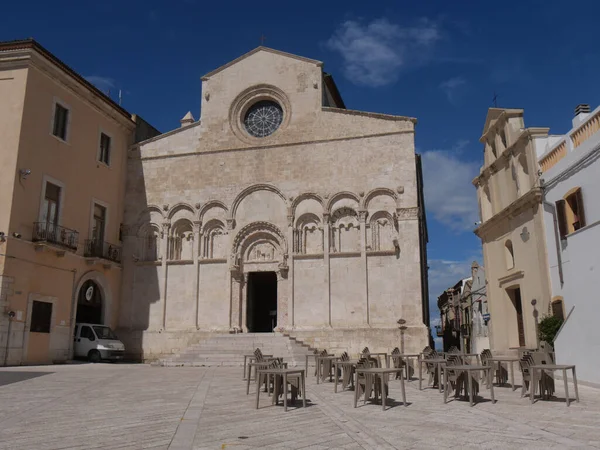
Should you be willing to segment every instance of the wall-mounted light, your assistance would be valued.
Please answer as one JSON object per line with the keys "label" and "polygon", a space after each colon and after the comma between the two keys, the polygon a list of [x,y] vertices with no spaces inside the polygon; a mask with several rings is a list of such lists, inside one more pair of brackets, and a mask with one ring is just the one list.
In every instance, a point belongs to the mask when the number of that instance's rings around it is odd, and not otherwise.
{"label": "wall-mounted light", "polygon": [[14,238],[20,239],[23,236],[20,233],[16,232],[14,232],[13,235]]}
{"label": "wall-mounted light", "polygon": [[6,241],[5,233],[4,232],[0,232],[0,243],[2,243]]}
{"label": "wall-mounted light", "polygon": [[31,174],[31,170],[29,169],[20,169],[19,172],[21,179],[27,179],[27,177]]}

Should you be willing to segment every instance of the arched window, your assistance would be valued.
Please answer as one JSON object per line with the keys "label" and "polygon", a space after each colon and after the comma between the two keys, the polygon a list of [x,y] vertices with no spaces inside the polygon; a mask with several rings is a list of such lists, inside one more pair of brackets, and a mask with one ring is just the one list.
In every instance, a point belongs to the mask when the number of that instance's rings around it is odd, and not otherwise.
{"label": "arched window", "polygon": [[360,227],[358,221],[357,214],[351,207],[341,207],[332,214],[331,219],[332,223],[331,230],[331,238],[330,242],[333,252],[353,252],[360,251]]}
{"label": "arched window", "polygon": [[202,241],[203,239],[202,257],[208,259],[221,259],[226,258],[225,240],[224,237],[226,233],[224,224],[220,220],[214,219],[206,223],[204,227]]}
{"label": "arched window", "polygon": [[323,234],[320,220],[317,215],[310,213],[303,214],[297,221],[294,233],[294,252],[300,254],[317,254],[323,252]]}
{"label": "arched window", "polygon": [[160,250],[161,234],[158,226],[154,224],[148,224],[140,230],[139,236],[139,249],[138,254],[141,261],[157,261],[161,259]]}
{"label": "arched window", "polygon": [[193,232],[193,228],[191,222],[186,219],[180,219],[171,228],[171,233],[169,239],[169,260],[192,260]]}
{"label": "arched window", "polygon": [[511,240],[507,240],[505,244],[505,252],[506,266],[509,270],[513,268],[514,268],[515,264],[513,248],[513,245]]}

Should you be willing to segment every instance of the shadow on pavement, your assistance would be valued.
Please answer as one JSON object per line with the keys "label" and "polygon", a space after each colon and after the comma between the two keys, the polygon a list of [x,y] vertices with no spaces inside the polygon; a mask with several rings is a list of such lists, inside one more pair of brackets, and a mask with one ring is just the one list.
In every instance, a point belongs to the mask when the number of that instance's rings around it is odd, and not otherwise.
{"label": "shadow on pavement", "polygon": [[32,372],[4,371],[0,371],[0,386],[2,386],[27,380],[47,375],[54,373],[55,372]]}

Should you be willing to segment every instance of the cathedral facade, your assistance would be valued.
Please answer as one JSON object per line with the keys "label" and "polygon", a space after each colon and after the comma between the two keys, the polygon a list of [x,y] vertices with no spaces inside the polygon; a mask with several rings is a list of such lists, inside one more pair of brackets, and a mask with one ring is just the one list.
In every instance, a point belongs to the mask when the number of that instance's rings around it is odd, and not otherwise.
{"label": "cathedral facade", "polygon": [[123,234],[123,285],[119,324],[129,348],[135,348],[147,358],[181,349],[209,333],[283,332],[321,348],[344,348],[355,352],[366,346],[387,351],[400,344],[398,319],[405,321],[406,350],[419,351],[429,343],[426,259],[426,231],[419,160],[414,150],[414,118],[347,110],[333,80],[318,61],[260,47],[202,77],[201,119],[196,122],[190,113],[183,118],[181,128],[142,142],[129,151]]}

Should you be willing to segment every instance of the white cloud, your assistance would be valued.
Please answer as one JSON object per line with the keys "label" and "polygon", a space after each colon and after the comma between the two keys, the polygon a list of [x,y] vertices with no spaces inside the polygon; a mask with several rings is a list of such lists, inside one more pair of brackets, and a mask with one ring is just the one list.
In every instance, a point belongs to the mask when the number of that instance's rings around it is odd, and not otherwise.
{"label": "white cloud", "polygon": [[463,77],[457,76],[444,81],[440,83],[439,87],[446,95],[450,103],[455,103],[457,99],[459,93],[462,88],[466,83],[466,81]]}
{"label": "white cloud", "polygon": [[114,89],[116,87],[115,80],[111,78],[107,77],[99,76],[95,75],[85,76],[86,80],[93,84],[99,89],[104,92],[110,89]]}
{"label": "white cloud", "polygon": [[473,179],[479,172],[480,166],[478,162],[472,161],[465,161],[460,158],[462,148],[467,145],[469,141],[459,141],[452,151],[437,150],[427,151],[422,154],[424,180],[425,206],[435,219],[455,231],[461,232],[473,230],[475,226],[475,222],[479,220],[478,202],[475,188],[471,183]]}
{"label": "white cloud", "polygon": [[423,19],[412,26],[402,26],[392,23],[387,18],[381,18],[365,24],[358,21],[349,20],[341,24],[326,44],[329,49],[340,53],[344,61],[344,70],[346,77],[356,84],[360,84],[372,86],[381,86],[393,83],[397,80],[401,69],[419,63],[425,59],[436,42],[441,38],[437,25],[427,19]]}

